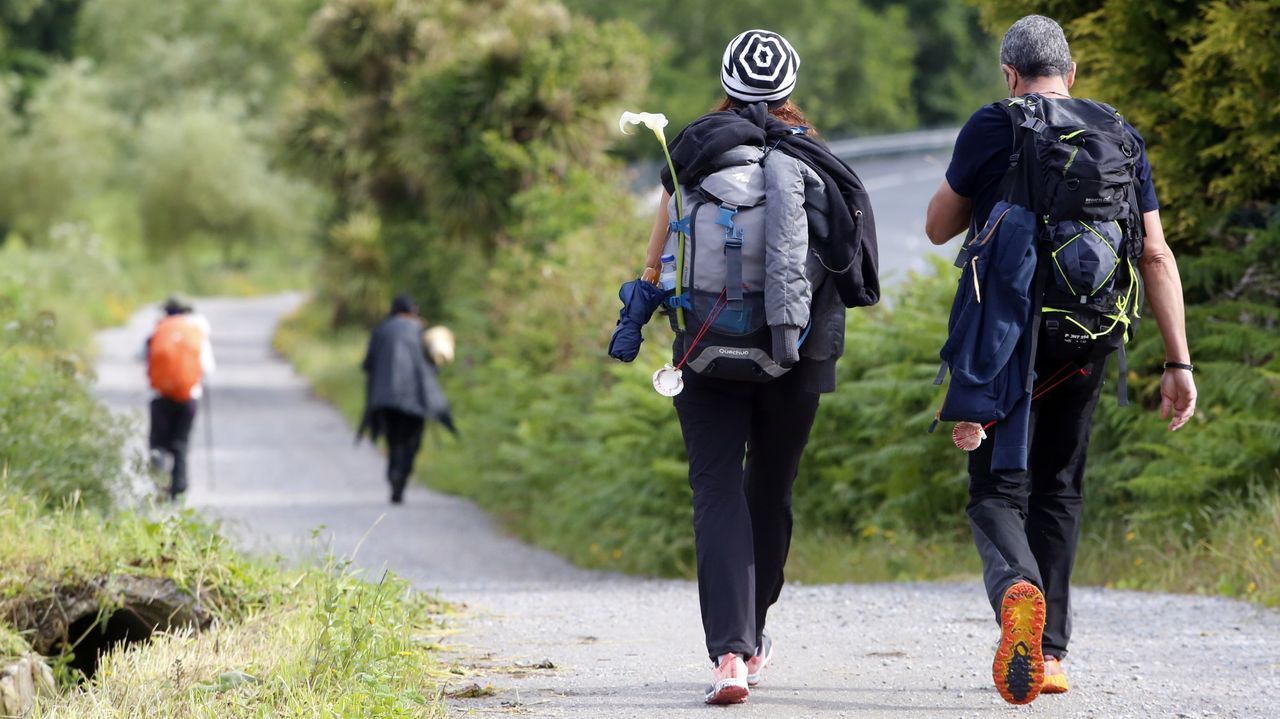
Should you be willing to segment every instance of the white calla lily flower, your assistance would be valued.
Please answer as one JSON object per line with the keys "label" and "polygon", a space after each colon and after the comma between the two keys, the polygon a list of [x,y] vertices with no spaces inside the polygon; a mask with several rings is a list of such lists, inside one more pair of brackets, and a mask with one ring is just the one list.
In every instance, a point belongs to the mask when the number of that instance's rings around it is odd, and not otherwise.
{"label": "white calla lily flower", "polygon": [[622,113],[619,122],[619,130],[625,134],[631,134],[629,126],[642,124],[661,137],[663,135],[662,130],[667,126],[668,121],[664,114],[643,112],[639,113],[627,111]]}
{"label": "white calla lily flower", "polygon": [[[652,131],[660,143],[674,186],[674,198],[677,218],[684,218],[682,195],[676,170],[669,151],[665,137],[664,130],[668,123],[666,116],[660,113],[639,113],[626,111],[619,117],[619,129],[624,134],[631,134],[630,127],[634,125],[644,125]],[[680,232],[677,253],[677,265],[683,268],[685,247],[683,232]],[[676,306],[676,314],[679,327],[684,328],[684,319],[683,308]],[[682,291],[682,277],[677,273],[676,286],[677,295]],[[656,384],[658,375],[654,374]]]}

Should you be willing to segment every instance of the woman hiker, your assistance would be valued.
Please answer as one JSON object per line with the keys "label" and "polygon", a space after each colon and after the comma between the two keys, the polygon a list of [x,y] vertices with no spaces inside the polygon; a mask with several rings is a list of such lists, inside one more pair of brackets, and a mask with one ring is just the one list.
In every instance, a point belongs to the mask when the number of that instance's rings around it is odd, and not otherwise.
{"label": "woman hiker", "polygon": [[[784,37],[766,30],[750,30],[735,37],[725,49],[720,80],[726,95],[713,111],[690,124],[669,145],[677,178],[663,170],[665,192],[654,224],[641,282],[657,283],[661,274],[668,296],[692,298],[684,311],[689,326],[678,331],[672,367],[659,371],[683,386],[672,390],[687,452],[692,493],[700,608],[713,677],[704,699],[709,705],[744,702],[773,656],[774,644],[765,630],[768,609],[779,599],[792,531],[791,491],[822,394],[835,390],[835,363],[843,351],[845,305],[872,304],[878,296],[874,233],[869,206],[859,210],[844,201],[840,191],[851,186],[865,198],[860,182],[844,163],[831,155],[790,97],[796,85],[800,57]],[[731,311],[696,312],[700,281],[704,281],[703,301],[734,294],[734,285],[765,298],[758,314],[770,314],[769,326],[760,328],[762,350],[715,346],[716,359],[708,362],[705,349]],[[866,230],[839,234],[845,244],[869,243],[868,257],[848,276],[856,261],[841,261],[843,286],[809,246],[821,229],[825,240],[836,236],[833,206],[843,210],[844,228],[854,229],[854,217]],[[679,182],[687,220],[691,205],[700,205],[688,251],[697,267],[686,261],[681,289],[673,289],[676,204],[669,202]],[[753,243],[765,266],[764,291],[748,282]],[[743,378],[728,370],[733,360],[754,352],[759,361]],[[753,215],[733,197],[763,186],[763,196],[745,200],[765,208]],[[776,258],[783,237],[800,249],[790,253],[791,267]],[[711,265],[742,264],[738,270],[724,269],[711,281],[698,279]],[[774,272],[791,273],[787,289],[777,290]],[[780,291],[788,296],[785,307],[769,303]],[[705,243],[724,242],[710,251]]]}

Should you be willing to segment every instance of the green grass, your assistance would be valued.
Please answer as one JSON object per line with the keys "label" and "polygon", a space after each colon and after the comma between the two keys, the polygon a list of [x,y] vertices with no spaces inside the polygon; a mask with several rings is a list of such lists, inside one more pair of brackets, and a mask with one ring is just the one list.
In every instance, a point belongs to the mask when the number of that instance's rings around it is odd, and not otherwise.
{"label": "green grass", "polygon": [[61,597],[98,592],[100,622],[117,609],[108,590],[112,578],[127,575],[169,579],[201,604],[213,620],[208,630],[198,633],[181,628],[106,654],[95,677],[77,686],[65,665],[75,648],[52,660],[63,679],[64,694],[37,710],[37,717],[191,716],[196,717],[443,717],[438,694],[445,673],[433,657],[434,639],[445,632],[439,617],[449,609],[392,575],[364,579],[338,560],[304,570],[289,570],[240,554],[212,527],[188,513],[146,515],[132,512],[104,514],[71,503],[52,511],[7,488],[0,490],[0,652],[8,656],[21,655],[39,614],[31,611]]}

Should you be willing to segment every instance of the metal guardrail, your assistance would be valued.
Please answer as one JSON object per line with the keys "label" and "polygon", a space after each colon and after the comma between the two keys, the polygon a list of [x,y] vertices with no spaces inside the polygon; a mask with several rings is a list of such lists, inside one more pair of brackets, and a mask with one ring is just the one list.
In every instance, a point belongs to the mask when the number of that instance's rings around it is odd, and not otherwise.
{"label": "metal guardrail", "polygon": [[954,144],[959,128],[942,129],[901,133],[855,138],[830,142],[829,147],[833,154],[845,160],[859,159],[871,157],[905,154],[941,150],[949,150]]}

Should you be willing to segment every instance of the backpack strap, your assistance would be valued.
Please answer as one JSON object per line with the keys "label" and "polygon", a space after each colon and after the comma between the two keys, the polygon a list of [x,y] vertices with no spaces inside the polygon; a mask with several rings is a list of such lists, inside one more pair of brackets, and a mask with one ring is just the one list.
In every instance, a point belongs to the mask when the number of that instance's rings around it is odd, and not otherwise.
{"label": "backpack strap", "polygon": [[725,290],[728,310],[740,310],[743,302],[742,262],[742,252],[744,231],[735,225],[733,219],[738,211],[738,207],[727,203],[721,203],[716,224],[724,227],[725,233],[724,249],[726,260],[726,269]]}
{"label": "backpack strap", "polygon": [[1126,345],[1122,343],[1117,352],[1117,366],[1118,370],[1117,387],[1117,402],[1118,406],[1127,406],[1128,402],[1127,379],[1128,370],[1127,361]]}

